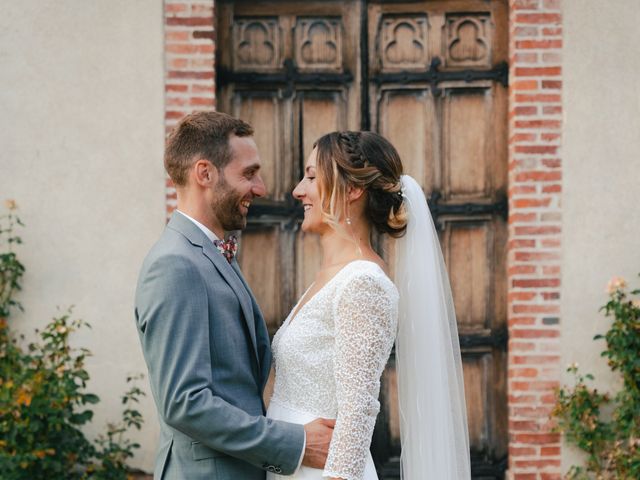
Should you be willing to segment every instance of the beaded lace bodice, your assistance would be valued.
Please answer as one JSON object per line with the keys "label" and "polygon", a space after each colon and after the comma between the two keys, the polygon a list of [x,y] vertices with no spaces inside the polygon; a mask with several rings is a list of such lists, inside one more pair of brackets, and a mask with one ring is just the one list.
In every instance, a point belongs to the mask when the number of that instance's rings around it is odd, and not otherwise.
{"label": "beaded lace bodice", "polygon": [[303,305],[292,319],[293,310],[274,337],[273,346],[276,373],[274,391],[272,399],[292,409],[325,418],[336,418],[336,423],[324,474],[351,480],[362,479],[376,417],[380,407],[378,399],[381,375],[390,353],[396,334],[398,307],[398,294],[395,286],[378,265],[368,261],[355,261],[348,264]]}

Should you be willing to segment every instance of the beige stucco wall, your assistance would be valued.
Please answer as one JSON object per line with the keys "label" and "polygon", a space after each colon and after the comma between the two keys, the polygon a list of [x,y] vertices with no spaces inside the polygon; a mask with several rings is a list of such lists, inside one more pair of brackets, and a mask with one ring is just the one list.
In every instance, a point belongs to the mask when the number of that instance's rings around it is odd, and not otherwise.
{"label": "beige stucco wall", "polygon": [[[124,391],[126,374],[146,371],[135,330],[132,312],[136,275],[143,256],[164,226],[164,181],[162,159],[164,131],[163,114],[163,30],[162,1],[158,0],[23,0],[19,1],[1,0],[0,8],[0,200],[13,197],[20,206],[20,215],[27,226],[22,233],[25,244],[19,253],[27,269],[20,298],[26,311],[11,321],[26,333],[43,324],[56,312],[56,306],[75,305],[75,314],[91,323],[94,328],[75,336],[76,345],[90,348],[95,355],[89,360],[90,389],[101,397],[90,432],[101,430],[107,420],[120,418],[120,396]],[[144,447],[133,464],[151,470],[158,427],[150,395],[141,405],[147,424],[136,438]]]}
{"label": "beige stucco wall", "polygon": [[[562,318],[562,365],[577,361],[582,371],[594,373],[599,387],[615,388],[616,381],[599,355],[604,343],[591,341],[594,334],[606,331],[607,323],[597,309],[607,301],[605,286],[611,275],[621,275],[638,288],[640,267],[640,218],[639,214],[640,190],[640,58],[637,47],[637,26],[640,22],[640,3],[636,0],[618,0],[611,2],[596,0],[563,0],[565,44],[563,56],[564,135],[562,152],[564,182],[563,205]],[[564,449],[563,468],[568,468],[577,457],[570,449]]]}

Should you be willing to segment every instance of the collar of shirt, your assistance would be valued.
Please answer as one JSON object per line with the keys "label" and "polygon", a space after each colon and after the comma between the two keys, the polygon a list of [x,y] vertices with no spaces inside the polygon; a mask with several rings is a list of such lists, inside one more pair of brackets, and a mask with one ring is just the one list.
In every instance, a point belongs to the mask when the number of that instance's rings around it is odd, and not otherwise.
{"label": "collar of shirt", "polygon": [[214,232],[213,232],[208,228],[204,225],[199,222],[181,211],[176,209],[177,212],[184,216],[191,221],[209,238],[212,243],[217,240],[219,240],[219,239]]}

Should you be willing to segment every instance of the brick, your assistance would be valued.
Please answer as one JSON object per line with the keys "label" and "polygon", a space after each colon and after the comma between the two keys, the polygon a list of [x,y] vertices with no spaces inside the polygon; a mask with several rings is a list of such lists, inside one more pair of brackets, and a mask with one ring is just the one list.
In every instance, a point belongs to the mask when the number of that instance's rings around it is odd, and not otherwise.
{"label": "brick", "polygon": [[557,49],[562,48],[562,40],[558,39],[551,40],[550,38],[546,40],[520,40],[515,42],[516,49]]}
{"label": "brick", "polygon": [[165,91],[168,92],[187,92],[189,88],[189,86],[185,84],[166,84],[165,87]]}
{"label": "brick", "polygon": [[523,251],[517,251],[514,255],[516,261],[520,261],[525,262],[529,261],[534,262],[559,260],[561,256],[557,253],[547,252]]}
{"label": "brick", "polygon": [[515,128],[532,128],[539,129],[541,128],[558,129],[561,127],[561,121],[555,120],[520,120],[515,122]]}
{"label": "brick", "polygon": [[182,13],[187,11],[187,5],[185,4],[179,4],[165,3],[164,9],[165,13],[165,15],[167,14],[171,14]]}
{"label": "brick", "polygon": [[550,196],[545,198],[531,198],[515,199],[513,202],[513,206],[516,208],[528,208],[547,207],[551,204],[551,200]]}
{"label": "brick", "polygon": [[[528,51],[526,52],[516,54],[512,60],[512,64],[537,64],[539,61],[539,54],[535,52]],[[538,84],[536,80],[527,80],[527,82],[534,83]]]}
{"label": "brick", "polygon": [[[539,189],[534,185],[515,185],[509,189],[509,198],[513,198],[517,195],[527,195],[531,193],[536,193]],[[519,213],[517,214],[509,215],[509,219],[513,218],[513,220],[509,220],[509,223],[514,222],[527,222],[535,220],[535,217],[531,218],[527,216],[532,215],[537,215],[534,213],[525,213],[521,214]],[[519,217],[518,215],[524,215],[523,217]],[[527,220],[528,217],[531,220]]]}
{"label": "brick", "polygon": [[531,236],[534,235],[541,235],[560,234],[562,229],[558,226],[519,226],[515,228],[515,235]]}
{"label": "brick", "polygon": [[552,467],[560,467],[561,463],[560,459],[553,459],[531,460],[521,460],[515,459],[515,467],[542,469]]}
{"label": "brick", "polygon": [[189,65],[189,59],[187,58],[172,58],[174,59],[169,59],[168,63],[168,67],[173,70],[175,70],[185,68]]}
{"label": "brick", "polygon": [[555,393],[547,393],[549,394],[542,395],[540,396],[539,401],[540,404],[553,405],[555,405],[557,398]]}
{"label": "brick", "polygon": [[557,184],[558,185],[549,185],[543,186],[542,191],[542,193],[559,193],[563,190],[562,189],[561,185]]}
{"label": "brick", "polygon": [[543,52],[542,55],[542,62],[546,64],[552,64],[554,63],[559,64],[562,62],[562,58],[561,54],[555,51],[551,51],[553,52]]}
{"label": "brick", "polygon": [[538,370],[535,368],[518,368],[509,370],[508,374],[509,378],[516,378],[521,377],[530,378],[534,378],[538,376]]}
{"label": "brick", "polygon": [[546,115],[554,115],[561,114],[562,112],[562,106],[560,105],[552,105],[550,106],[543,106],[543,114]]}
{"label": "brick", "polygon": [[508,395],[508,402],[511,406],[511,404],[529,404],[533,403],[537,401],[537,396],[530,394],[524,394],[519,391],[516,395],[512,393]]}
{"label": "brick", "polygon": [[[558,292],[542,292],[541,294],[543,299],[546,300],[556,300],[560,298],[560,293]],[[548,325],[553,325],[558,324],[558,318],[554,317],[550,317],[552,318],[544,318],[543,320],[543,324]]]}
{"label": "brick", "polygon": [[557,248],[561,247],[561,239],[559,238],[544,238],[540,240],[542,249],[543,248]]}
{"label": "brick", "polygon": [[544,10],[548,11],[549,10],[560,10],[561,8],[561,1],[559,0],[544,0],[543,5]]}
{"label": "brick", "polygon": [[[516,102],[521,103],[556,103],[561,102],[561,96],[558,94],[516,94],[515,98]],[[560,122],[556,122],[557,124],[556,128],[560,128]]]}
{"label": "brick", "polygon": [[530,326],[535,325],[536,321],[536,317],[516,317],[512,316],[508,319],[508,323],[507,321],[509,327],[522,326]]}
{"label": "brick", "polygon": [[513,84],[512,88],[515,90],[537,90],[538,88],[538,81],[536,80],[516,80]]}
{"label": "brick", "polygon": [[165,40],[167,43],[180,42],[188,42],[192,34],[188,31],[171,31],[169,30],[165,32]]}
{"label": "brick", "polygon": [[558,266],[543,266],[542,268],[544,276],[545,275],[555,275],[560,273],[560,267]]}
{"label": "brick", "polygon": [[540,475],[540,480],[562,480],[562,475],[559,473],[547,473],[541,472]]}
{"label": "brick", "polygon": [[544,391],[551,390],[559,386],[559,382],[555,381],[511,381],[509,382],[511,389],[521,391]]}
{"label": "brick", "polygon": [[551,14],[545,13],[524,13],[520,14],[516,14],[515,22],[521,24],[556,24],[560,23],[562,16],[556,13]]}
{"label": "brick", "polygon": [[543,456],[558,456],[561,454],[561,450],[559,446],[543,446],[540,451],[540,455]]}
{"label": "brick", "polygon": [[168,78],[173,79],[213,79],[214,75],[213,71],[188,71],[170,70],[168,73]]}
{"label": "brick", "polygon": [[[560,330],[531,329],[515,329],[509,334],[514,338],[556,338],[560,336]],[[520,307],[528,307],[527,309],[533,310],[535,311],[530,313],[545,313],[543,310],[550,309],[558,311],[558,306],[530,305],[513,305],[514,310]]]}
{"label": "brick", "polygon": [[541,84],[543,89],[561,89],[562,87],[562,81],[558,80],[542,80]]}
{"label": "brick", "polygon": [[165,119],[176,119],[178,120],[185,116],[185,112],[175,111],[165,111]]}
{"label": "brick", "polygon": [[194,16],[206,16],[211,17],[213,14],[213,1],[209,4],[191,4],[191,14]]}
{"label": "brick", "polygon": [[514,473],[512,478],[514,479],[512,480],[538,480],[538,478],[536,474],[528,473]]}
{"label": "brick", "polygon": [[561,75],[562,72],[561,67],[516,67],[515,72],[516,76],[520,77],[537,76],[556,76]]}
{"label": "brick", "polygon": [[[516,304],[511,306],[511,310],[515,313],[560,313],[560,307],[557,305],[538,305],[520,304]],[[534,337],[518,337],[521,338],[548,338],[555,335],[551,334],[541,334]]]}
{"label": "brick", "polygon": [[519,406],[521,407],[516,407],[512,410],[512,414],[514,417],[529,418],[548,418],[551,413],[553,409],[549,407],[541,407]]}
{"label": "brick", "polygon": [[[541,140],[545,142],[553,142],[558,140],[561,138],[561,134],[557,133],[551,133],[545,132],[540,135]],[[546,108],[548,107],[543,107]]]}
{"label": "brick", "polygon": [[177,43],[175,44],[169,44],[165,46],[165,51],[168,53],[184,55],[199,54],[213,54],[213,46],[209,44],[189,44]]}
{"label": "brick", "polygon": [[531,248],[535,247],[536,243],[537,242],[533,239],[513,239],[508,242],[508,249],[510,250],[516,248]]}
{"label": "brick", "polygon": [[514,435],[514,439],[517,443],[521,443],[535,445],[542,445],[554,443],[558,443],[560,440],[560,433],[533,433],[529,434],[521,433]]}
{"label": "brick", "polygon": [[515,0],[512,5],[513,10],[537,10],[540,4],[539,0]]}
{"label": "brick", "polygon": [[516,133],[511,136],[510,140],[513,142],[532,142],[536,140],[538,136],[536,133]]}
{"label": "brick", "polygon": [[514,288],[533,288],[556,287],[560,286],[560,278],[546,278],[534,279],[528,278],[530,279],[514,279],[511,283]]}
{"label": "brick", "polygon": [[[528,182],[532,181],[537,182],[541,182],[558,181],[562,179],[562,173],[557,171],[526,171],[516,174],[515,179],[516,182]],[[523,153],[555,153],[558,148],[554,146],[550,146],[546,147],[537,147],[531,151],[532,147],[521,147],[526,149]]]}
{"label": "brick", "polygon": [[190,105],[193,106],[212,106],[213,104],[213,99],[210,97],[191,97],[190,100]]}
{"label": "brick", "polygon": [[209,84],[205,85],[193,84],[191,87],[191,92],[201,94],[206,93],[215,94],[215,90],[213,86]]}
{"label": "brick", "polygon": [[559,159],[544,159],[543,158],[542,163],[545,167],[552,168],[560,168],[561,166],[561,160]]}
{"label": "brick", "polygon": [[165,19],[165,24],[168,26],[213,26],[213,17],[169,17]]}
{"label": "brick", "polygon": [[509,455],[514,456],[533,456],[537,455],[538,451],[538,449],[534,447],[517,447],[511,446],[509,449]]}
{"label": "brick", "polygon": [[540,426],[538,422],[530,420],[510,420],[509,423],[509,432],[520,432],[524,431],[527,432],[538,431],[540,430]]}
{"label": "brick", "polygon": [[523,275],[536,274],[538,267],[534,265],[513,265],[508,268],[508,275],[511,276],[519,274]]}
{"label": "brick", "polygon": [[560,36],[564,33],[561,27],[547,27],[542,29],[543,36]]}
{"label": "brick", "polygon": [[513,37],[519,37],[517,38],[528,37],[537,37],[540,32],[539,28],[536,26],[517,26],[513,31]]}
{"label": "brick", "polygon": [[535,350],[537,344],[529,342],[514,341],[509,343],[509,351],[514,352],[529,352]]}
{"label": "brick", "polygon": [[512,364],[529,365],[557,364],[560,360],[560,356],[554,355],[520,355],[512,357]]}
{"label": "brick", "polygon": [[519,116],[534,115],[538,114],[538,107],[536,106],[519,106],[514,109],[514,113]]}

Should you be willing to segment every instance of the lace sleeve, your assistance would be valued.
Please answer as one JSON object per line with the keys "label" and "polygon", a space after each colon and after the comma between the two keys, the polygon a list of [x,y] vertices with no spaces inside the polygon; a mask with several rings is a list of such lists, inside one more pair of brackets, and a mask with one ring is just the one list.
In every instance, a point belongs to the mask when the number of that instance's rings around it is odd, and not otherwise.
{"label": "lace sleeve", "polygon": [[369,275],[359,275],[349,280],[336,298],[334,305],[335,333],[335,375],[338,412],[335,428],[323,476],[338,477],[349,480],[361,480],[363,476],[376,417],[380,407],[378,399],[381,375],[391,350],[395,337],[397,321],[397,294],[389,280]]}

